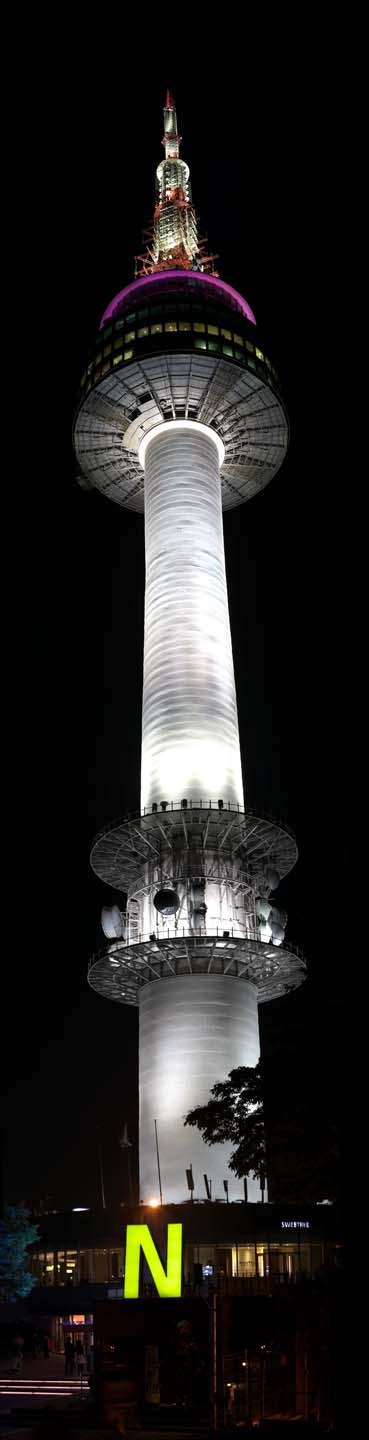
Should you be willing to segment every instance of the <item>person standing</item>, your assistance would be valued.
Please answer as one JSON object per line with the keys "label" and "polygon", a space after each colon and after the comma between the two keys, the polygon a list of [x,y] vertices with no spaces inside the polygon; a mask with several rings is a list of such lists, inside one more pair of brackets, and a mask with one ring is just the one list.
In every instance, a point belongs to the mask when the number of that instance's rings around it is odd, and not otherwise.
{"label": "person standing", "polygon": [[68,1376],[72,1374],[73,1348],[72,1342],[70,1337],[68,1336],[65,1341],[65,1376]]}
{"label": "person standing", "polygon": [[24,1338],[20,1335],[16,1335],[14,1338],[14,1356],[11,1369],[14,1371],[20,1369],[23,1363],[24,1353]]}
{"label": "person standing", "polygon": [[77,1373],[79,1377],[82,1377],[84,1368],[84,1351],[82,1343],[80,1337],[78,1337],[76,1343],[75,1349],[76,1353]]}

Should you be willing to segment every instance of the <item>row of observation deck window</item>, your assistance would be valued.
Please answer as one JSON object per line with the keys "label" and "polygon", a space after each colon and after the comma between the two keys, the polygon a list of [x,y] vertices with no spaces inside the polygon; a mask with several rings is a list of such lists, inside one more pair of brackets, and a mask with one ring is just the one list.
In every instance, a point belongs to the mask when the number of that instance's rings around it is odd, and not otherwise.
{"label": "row of observation deck window", "polygon": [[[94,355],[90,359],[81,383],[81,391],[87,392],[110,372],[144,353],[155,353],[162,343],[161,337],[166,337],[166,345],[177,349],[176,340],[185,347],[189,344],[195,350],[226,356],[254,371],[262,372],[264,378],[272,380],[279,390],[278,377],[268,358],[249,336],[243,332],[242,324],[235,330],[229,328],[229,322],[234,322],[234,316],[229,315],[211,318],[202,309],[201,314],[190,313],[190,307],[181,305],[176,311],[175,306],[155,307],[128,315],[105,328],[97,338]],[[188,319],[184,314],[187,310]]]}

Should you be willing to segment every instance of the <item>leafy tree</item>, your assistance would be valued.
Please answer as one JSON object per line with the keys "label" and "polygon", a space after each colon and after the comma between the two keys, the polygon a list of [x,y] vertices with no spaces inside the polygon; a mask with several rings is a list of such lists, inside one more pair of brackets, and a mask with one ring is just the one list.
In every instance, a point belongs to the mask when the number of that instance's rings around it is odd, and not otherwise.
{"label": "leafy tree", "polygon": [[196,1107],[187,1114],[184,1123],[199,1128],[205,1142],[210,1145],[231,1141],[234,1147],[229,1163],[231,1168],[239,1178],[251,1174],[260,1181],[266,1174],[266,1153],[263,1099],[263,1076],[262,1061],[254,1067],[239,1067],[231,1071],[226,1081],[215,1084],[211,1091],[212,1099],[204,1106]]}
{"label": "leafy tree", "polygon": [[38,1227],[29,1223],[30,1212],[21,1204],[17,1206],[5,1206],[4,1215],[0,1222],[0,1300],[5,1301],[11,1301],[27,1296],[35,1284],[35,1278],[26,1270],[27,1252],[28,1247],[38,1236]]}
{"label": "leafy tree", "polygon": [[274,1202],[303,1204],[336,1199],[339,1188],[339,1156],[337,1126],[327,1108],[318,1105],[310,1087],[294,1072],[293,1081],[289,1064],[267,1067],[260,1061],[255,1068],[239,1067],[231,1071],[226,1081],[213,1085],[209,1102],[190,1111],[183,1123],[198,1127],[206,1144],[231,1143],[233,1147],[229,1165],[238,1177],[251,1175],[260,1180],[267,1174],[270,1194]]}

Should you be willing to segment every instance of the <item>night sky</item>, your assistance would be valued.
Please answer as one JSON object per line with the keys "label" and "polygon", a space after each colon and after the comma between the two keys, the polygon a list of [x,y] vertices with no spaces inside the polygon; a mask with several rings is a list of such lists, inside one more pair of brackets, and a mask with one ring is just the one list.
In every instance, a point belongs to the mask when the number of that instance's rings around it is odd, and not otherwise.
{"label": "night sky", "polygon": [[126,1160],[117,1143],[124,1120],[137,1144],[137,1011],[104,1001],[86,987],[88,955],[101,945],[100,908],[113,895],[89,871],[89,848],[95,833],[109,818],[139,808],[144,578],[143,519],[77,487],[69,434],[87,347],[108,300],[133,277],[133,258],[153,209],[155,168],[161,157],[162,112],[167,84],[173,88],[200,227],[219,256],[219,273],[245,295],[266,332],[283,387],[292,430],[290,449],[282,470],[260,497],[225,516],[225,546],[246,800],[289,821],[299,841],[299,864],[277,893],[289,916],[287,937],[303,948],[309,963],[309,981],[295,996],[261,1010],[263,1048],[291,1049],[291,1086],[295,1050],[311,1070],[314,1093],[334,1095],[338,1081],[340,996],[332,915],[345,886],[344,863],[333,803],[342,762],[337,734],[338,648],[336,609],[335,515],[338,453],[334,379],[329,357],[328,287],[331,252],[331,195],[336,154],[329,110],[322,112],[322,73],[293,81],[287,61],[265,73],[259,63],[219,68],[219,50],[188,53],[186,70],[158,48],[155,65],[130,68],[71,63],[71,81],[63,95],[35,96],[30,127],[24,134],[24,189],[20,206],[28,238],[23,300],[28,332],[29,384],[14,397],[15,421],[14,484],[7,598],[5,707],[10,724],[2,765],[10,803],[5,842],[9,873],[2,905],[10,921],[10,939],[3,948],[2,1107],[5,1195],[37,1204],[48,1197],[53,1208],[96,1204],[99,1197],[97,1142],[101,1126],[107,1201],[118,1202],[127,1196]]}

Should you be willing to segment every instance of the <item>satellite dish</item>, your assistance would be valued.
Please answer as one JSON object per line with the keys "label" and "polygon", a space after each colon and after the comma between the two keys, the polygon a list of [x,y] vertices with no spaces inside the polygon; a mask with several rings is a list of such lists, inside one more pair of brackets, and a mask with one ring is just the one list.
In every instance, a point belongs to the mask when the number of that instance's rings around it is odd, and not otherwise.
{"label": "satellite dish", "polygon": [[267,923],[272,909],[270,901],[263,899],[259,897],[256,901],[256,914],[263,922]]}
{"label": "satellite dish", "polygon": [[101,923],[104,934],[107,939],[112,940],[123,937],[124,931],[124,924],[123,917],[118,907],[115,905],[111,907],[103,907],[101,914]]}
{"label": "satellite dish", "polygon": [[273,927],[274,923],[284,929],[286,928],[288,916],[286,910],[275,906],[273,906],[271,912],[271,923]]}
{"label": "satellite dish", "polygon": [[272,944],[278,946],[282,944],[284,940],[284,929],[279,925],[273,922],[272,927]]}
{"label": "satellite dish", "polygon": [[263,943],[269,943],[271,939],[272,935],[272,931],[271,926],[267,923],[260,922],[259,929],[260,934],[260,938]]}
{"label": "satellite dish", "polygon": [[166,888],[159,889],[154,896],[154,905],[157,911],[164,917],[174,915],[179,908],[180,903],[178,895],[173,888]]}

